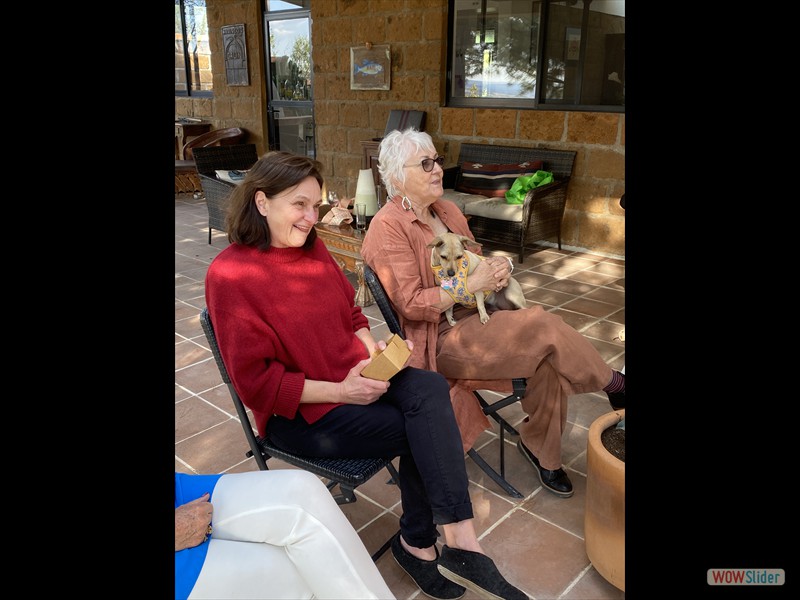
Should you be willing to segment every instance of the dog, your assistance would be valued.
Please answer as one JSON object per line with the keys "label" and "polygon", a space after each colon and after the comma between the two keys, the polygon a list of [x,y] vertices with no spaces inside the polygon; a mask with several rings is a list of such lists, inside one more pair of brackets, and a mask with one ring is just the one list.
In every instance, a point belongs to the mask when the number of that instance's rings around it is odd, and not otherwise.
{"label": "dog", "polygon": [[[466,291],[466,279],[475,269],[479,261],[484,260],[481,256],[467,250],[464,245],[471,244],[481,247],[480,243],[474,241],[467,237],[448,232],[434,238],[427,246],[431,248],[431,267],[438,283],[445,282],[451,290],[454,298],[462,305],[470,307],[477,307],[482,325],[488,323],[489,317],[485,305],[490,305],[498,309],[507,310],[526,308],[526,301],[520,284],[510,276],[507,287],[498,292],[491,290],[473,292],[474,295]],[[455,325],[456,321],[453,316],[453,305],[446,310],[446,317],[450,325]]]}

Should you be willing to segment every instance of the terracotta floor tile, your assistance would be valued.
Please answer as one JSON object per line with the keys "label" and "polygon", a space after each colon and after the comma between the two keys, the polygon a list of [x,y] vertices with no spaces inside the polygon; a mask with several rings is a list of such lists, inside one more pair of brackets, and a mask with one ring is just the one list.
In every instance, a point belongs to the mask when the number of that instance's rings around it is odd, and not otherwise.
{"label": "terracotta floor tile", "polygon": [[[586,443],[589,427],[596,418],[611,411],[605,392],[594,392],[570,397],[567,409],[567,422],[562,439],[562,459],[576,492],[566,500],[543,488],[531,464],[516,450],[517,435],[505,435],[505,477],[525,497],[515,500],[496,484],[469,458],[465,458],[476,525],[482,546],[506,577],[537,600],[558,598],[604,600],[624,599],[624,594],[603,579],[589,563],[583,543],[583,515],[586,485]],[[209,245],[205,201],[184,195],[176,197],[175,228],[175,471],[187,473],[247,472],[259,469],[254,459],[245,457],[249,449],[227,389],[220,377],[199,322],[199,313],[205,305],[204,277],[209,263],[228,243],[225,233],[215,231]],[[494,248],[485,243],[483,252],[510,256],[515,264],[514,276],[522,285],[530,305],[542,304],[584,334],[612,367],[622,368],[625,358],[625,343],[612,338],[625,325],[625,260],[549,247],[528,252],[521,264],[513,248]],[[356,490],[357,502],[341,507],[371,554],[399,529],[400,500],[398,487],[386,484],[390,474],[384,470]],[[388,552],[377,561],[378,568],[397,599],[421,600],[426,598]],[[499,471],[499,429],[495,421],[478,439],[474,445],[489,464]],[[385,337],[390,333],[376,304],[363,309],[376,336]],[[516,426],[526,417],[518,401],[501,410],[503,417]],[[295,468],[277,459],[269,459],[270,469]],[[505,395],[490,391],[482,392],[490,403]],[[477,600],[479,596],[467,591],[462,600]],[[355,276],[348,273],[348,279],[355,285]]]}
{"label": "terracotta floor tile", "polygon": [[604,302],[591,299],[586,295],[564,303],[561,307],[565,310],[576,312],[595,317],[603,318],[617,311],[620,306]]}
{"label": "terracotta floor tile", "polygon": [[196,396],[177,402],[175,409],[175,441],[183,440],[198,434],[229,420],[232,416],[225,413]]}

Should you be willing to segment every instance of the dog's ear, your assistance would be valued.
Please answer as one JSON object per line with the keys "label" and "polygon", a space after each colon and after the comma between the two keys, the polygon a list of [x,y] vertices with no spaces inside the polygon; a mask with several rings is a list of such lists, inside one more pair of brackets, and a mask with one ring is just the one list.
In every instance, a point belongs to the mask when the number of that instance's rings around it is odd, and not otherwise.
{"label": "dog's ear", "polygon": [[434,248],[442,245],[444,242],[441,237],[442,236],[437,236],[428,244],[427,245],[428,248]]}
{"label": "dog's ear", "polygon": [[467,245],[472,245],[480,248],[483,245],[465,236],[458,236],[461,243],[466,246]]}

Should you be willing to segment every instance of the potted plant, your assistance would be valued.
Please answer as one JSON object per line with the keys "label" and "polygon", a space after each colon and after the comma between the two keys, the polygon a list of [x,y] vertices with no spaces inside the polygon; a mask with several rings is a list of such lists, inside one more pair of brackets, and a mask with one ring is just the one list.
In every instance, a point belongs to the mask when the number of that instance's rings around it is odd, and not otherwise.
{"label": "potted plant", "polygon": [[[584,529],[586,552],[593,566],[608,582],[624,592],[625,588],[625,474],[624,451],[624,424],[625,410],[618,410],[601,416],[592,423],[588,431],[586,504]],[[619,444],[621,439],[621,455]]]}

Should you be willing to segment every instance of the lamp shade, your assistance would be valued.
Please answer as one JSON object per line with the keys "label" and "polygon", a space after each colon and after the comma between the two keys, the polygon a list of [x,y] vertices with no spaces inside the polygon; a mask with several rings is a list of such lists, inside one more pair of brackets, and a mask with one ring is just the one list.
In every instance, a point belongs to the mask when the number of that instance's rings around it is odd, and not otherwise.
{"label": "lamp shade", "polygon": [[355,204],[366,204],[366,216],[374,216],[378,209],[378,204],[373,176],[371,169],[361,169],[359,172],[355,196]]}

